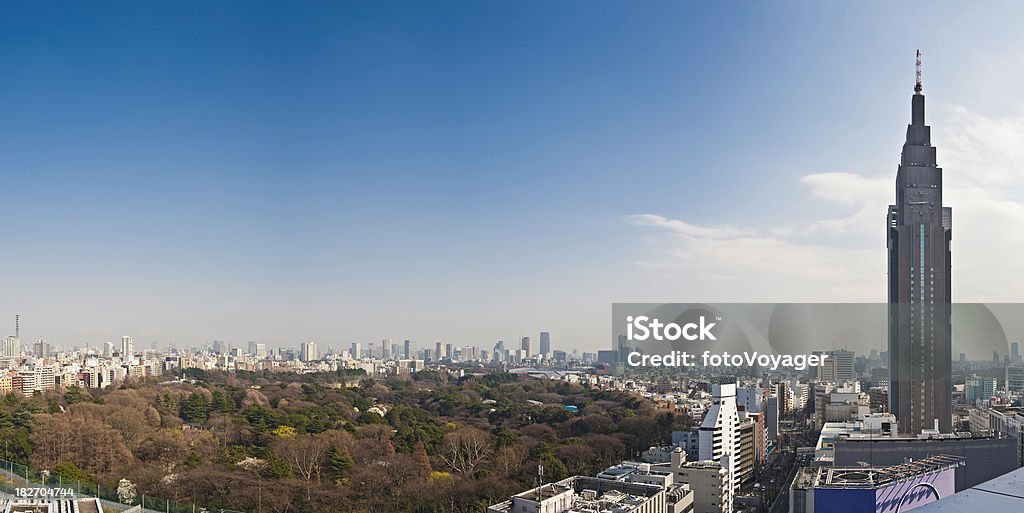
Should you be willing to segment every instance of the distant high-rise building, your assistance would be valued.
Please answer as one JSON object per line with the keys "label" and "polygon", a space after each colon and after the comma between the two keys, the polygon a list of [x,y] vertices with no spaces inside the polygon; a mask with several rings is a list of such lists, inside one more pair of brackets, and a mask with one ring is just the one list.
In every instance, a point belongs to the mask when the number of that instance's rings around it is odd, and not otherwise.
{"label": "distant high-rise building", "polygon": [[106,341],[103,346],[103,356],[108,358],[112,357],[114,350],[114,346],[112,342]]}
{"label": "distant high-rise building", "polygon": [[258,359],[262,359],[267,357],[266,343],[259,343],[251,340],[248,344],[248,354]]}
{"label": "distant high-rise building", "polygon": [[3,338],[2,345],[0,345],[0,355],[7,357],[16,357],[20,355],[21,351],[19,338],[14,336],[8,336]]}
{"label": "distant high-rise building", "polygon": [[120,352],[122,358],[131,358],[134,354],[133,338],[130,336],[122,336]]}
{"label": "distant high-rise building", "polygon": [[540,354],[546,356],[550,355],[551,350],[550,345],[550,332],[540,332],[539,339],[539,350]]}
{"label": "distant high-rise building", "polygon": [[986,377],[972,376],[965,381],[965,394],[968,404],[972,406],[979,402],[983,402],[987,401],[995,395],[997,382],[996,378],[992,377]]}
{"label": "distant high-rise building", "polygon": [[854,352],[845,350],[836,350],[824,353],[829,357],[817,369],[818,382],[843,383],[853,381],[855,377],[854,374]]}
{"label": "distant high-rise building", "polygon": [[966,354],[962,352],[961,352],[959,356],[959,359],[960,363],[966,363]]}
{"label": "distant high-rise building", "polygon": [[1019,352],[1019,346],[1018,342],[1012,342],[1010,345],[1011,363],[1021,363],[1021,356]]}
{"label": "distant high-rise building", "polygon": [[503,353],[505,353],[505,345],[503,340],[498,340],[495,345],[492,352],[494,362],[498,362],[501,358]]}
{"label": "distant high-rise building", "polygon": [[413,342],[409,339],[405,339],[403,345],[403,354],[405,359],[410,359],[415,357],[415,350]]}
{"label": "distant high-rise building", "polygon": [[525,336],[521,338],[521,348],[525,353],[526,357],[530,357],[533,353],[532,354],[531,340],[529,336]]}
{"label": "distant high-rise building", "polygon": [[999,351],[993,351],[992,356],[993,363],[999,364],[1000,362],[1000,356],[998,352]]}
{"label": "distant high-rise building", "polygon": [[445,356],[443,343],[441,341],[437,341],[435,345],[435,349],[434,354],[436,360],[438,361],[442,360]]}
{"label": "distant high-rise building", "polygon": [[383,339],[381,342],[381,359],[389,359],[390,357],[391,342],[390,339]]}
{"label": "distant high-rise building", "polygon": [[896,179],[896,204],[889,206],[886,218],[888,258],[889,347],[890,359],[890,411],[896,415],[901,433],[917,434],[937,423],[940,433],[952,432],[951,289],[952,208],[943,206],[942,171],[936,164],[936,148],[930,144],[930,127],[925,124],[925,103],[918,66],[918,77],[912,98],[912,120],[908,127]]}
{"label": "distant high-rise building", "polygon": [[559,364],[564,364],[567,360],[567,355],[565,351],[561,350],[554,350],[552,353],[552,357],[555,362]]}
{"label": "distant high-rise building", "polygon": [[351,346],[350,352],[353,359],[360,359],[362,356],[362,345],[358,342],[353,342]]}
{"label": "distant high-rise building", "polygon": [[320,359],[318,348],[316,343],[312,341],[302,342],[300,349],[300,360],[306,362],[316,361]]}
{"label": "distant high-rise building", "polygon": [[50,355],[50,347],[48,342],[43,339],[39,339],[33,346],[33,352],[35,357],[40,358],[44,358]]}

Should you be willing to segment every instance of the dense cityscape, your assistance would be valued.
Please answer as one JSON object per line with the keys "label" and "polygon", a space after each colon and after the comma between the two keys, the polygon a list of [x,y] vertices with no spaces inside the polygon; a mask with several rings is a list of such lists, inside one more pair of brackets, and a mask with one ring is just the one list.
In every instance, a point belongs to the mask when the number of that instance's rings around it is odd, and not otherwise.
{"label": "dense cityscape", "polygon": [[[573,511],[610,501],[632,510],[658,512],[809,511],[807,494],[830,489],[871,492],[917,476],[942,476],[942,496],[974,487],[1019,467],[1024,433],[1024,361],[1015,341],[1006,355],[994,354],[992,360],[970,362],[963,353],[953,364],[952,431],[925,429],[914,435],[899,432],[897,417],[890,412],[889,351],[820,350],[826,363],[810,370],[727,376],[709,368],[688,372],[624,368],[616,363],[616,351],[559,350],[550,333],[542,332],[536,340],[524,335],[512,349],[500,340],[491,350],[438,343],[422,350],[411,340],[352,343],[348,349],[320,351],[315,341],[269,350],[264,343],[250,342],[240,348],[219,340],[201,348],[137,349],[130,335],[98,347],[54,349],[41,339],[24,351],[17,336],[4,337],[0,394],[4,396],[5,461],[11,478],[74,488],[84,495],[109,485],[113,502],[149,500],[149,509],[191,508],[193,504],[244,511],[330,510],[339,490],[349,488],[355,466],[385,456],[417,460],[428,484],[451,479],[451,492],[462,496],[433,499],[441,510],[475,511],[482,500],[496,513],[557,503]],[[52,416],[64,414],[107,425],[105,436],[84,429],[82,435],[115,437],[120,450],[115,457],[53,446],[68,443]],[[449,410],[451,405],[414,414],[406,392],[418,389],[418,401],[443,401],[442,386],[474,392],[457,403],[470,411],[460,426],[424,421],[421,416]],[[395,430],[383,454],[361,452],[381,424]],[[221,469],[224,488],[205,489],[194,482],[211,465]],[[269,495],[242,493],[254,476],[271,482],[255,483],[260,490],[276,480],[292,484]],[[103,418],[103,404],[131,405],[136,420]],[[361,497],[359,504],[373,511],[405,506],[382,497]],[[533,479],[545,484],[497,502],[502,492]],[[463,487],[488,483],[500,461],[503,485],[482,490]],[[115,495],[115,484],[126,479],[137,496]],[[859,480],[838,476],[843,467],[869,477]],[[37,419],[23,427],[18,414],[33,412]],[[317,398],[334,402],[334,411],[326,413]],[[518,416],[518,435],[503,425]],[[815,498],[813,508],[829,508],[827,499]],[[649,424],[626,422],[633,416],[648,417]],[[171,485],[180,478],[188,492]]]}
{"label": "dense cityscape", "polygon": [[[0,58],[14,74],[0,86],[0,159],[9,221],[0,315],[0,513],[1014,513],[1024,509],[1024,314],[1012,259],[1020,250],[1023,114],[1010,100],[1019,38],[1016,6],[964,13],[947,5],[850,10],[840,4],[803,9],[750,5],[737,9],[603,5],[423,4],[226,4],[9,8],[0,24]],[[935,47],[939,109],[927,110],[920,44]],[[895,138],[878,127],[898,124],[901,148],[894,175]],[[641,303],[651,297],[715,302]]]}

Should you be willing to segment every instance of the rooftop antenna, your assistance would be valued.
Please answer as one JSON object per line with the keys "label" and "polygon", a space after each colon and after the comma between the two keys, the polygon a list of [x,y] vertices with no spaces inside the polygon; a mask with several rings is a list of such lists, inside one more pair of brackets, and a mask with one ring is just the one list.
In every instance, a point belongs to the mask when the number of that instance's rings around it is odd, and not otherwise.
{"label": "rooftop antenna", "polygon": [[915,93],[920,94],[923,88],[922,85],[922,64],[921,53],[919,49],[916,52],[916,69],[915,76],[916,80],[914,89]]}
{"label": "rooftop antenna", "polygon": [[543,495],[542,494],[543,480],[544,468],[542,464],[538,464],[538,478],[537,499],[539,503],[542,499]]}

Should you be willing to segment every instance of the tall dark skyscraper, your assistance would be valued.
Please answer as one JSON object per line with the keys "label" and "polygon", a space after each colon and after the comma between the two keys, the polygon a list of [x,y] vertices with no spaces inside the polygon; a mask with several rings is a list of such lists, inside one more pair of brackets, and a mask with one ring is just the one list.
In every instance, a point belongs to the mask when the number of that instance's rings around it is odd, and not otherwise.
{"label": "tall dark skyscraper", "polygon": [[886,220],[888,255],[888,299],[889,305],[890,411],[896,415],[901,433],[916,434],[937,424],[941,433],[952,432],[951,353],[951,326],[950,322],[952,210],[942,204],[942,170],[936,164],[936,149],[930,144],[930,127],[925,124],[925,98],[922,92],[919,52],[916,83],[912,100],[912,120],[908,127],[896,181],[896,204],[889,206]]}

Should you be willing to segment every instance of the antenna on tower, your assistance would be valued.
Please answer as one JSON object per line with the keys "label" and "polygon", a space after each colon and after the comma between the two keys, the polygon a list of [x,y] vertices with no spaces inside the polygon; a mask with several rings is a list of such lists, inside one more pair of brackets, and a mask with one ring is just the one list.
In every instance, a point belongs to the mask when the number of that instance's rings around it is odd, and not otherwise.
{"label": "antenna on tower", "polygon": [[922,91],[922,64],[921,53],[919,48],[916,53],[916,57],[915,78],[916,78],[914,92],[920,94]]}

